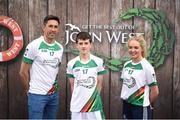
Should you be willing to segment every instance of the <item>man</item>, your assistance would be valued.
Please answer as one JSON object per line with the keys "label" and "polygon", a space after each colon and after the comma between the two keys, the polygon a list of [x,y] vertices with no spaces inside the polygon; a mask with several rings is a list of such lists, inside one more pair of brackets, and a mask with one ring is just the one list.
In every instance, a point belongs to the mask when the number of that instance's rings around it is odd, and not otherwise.
{"label": "man", "polygon": [[77,35],[76,42],[76,46],[79,51],[79,56],[69,61],[67,67],[67,78],[68,76],[70,82],[72,95],[70,109],[72,113],[71,118],[71,119],[75,119],[79,120],[84,119],[97,119],[99,120],[104,118],[104,116],[101,98],[100,93],[102,85],[103,76],[106,72],[106,71],[103,66],[103,60],[91,54],[90,51],[92,44],[91,36],[86,32],[81,32]]}
{"label": "man", "polygon": [[25,88],[28,93],[28,106],[29,118],[32,119],[55,119],[57,113],[59,101],[58,86],[57,78],[59,66],[62,60],[63,48],[61,44],[55,41],[56,34],[58,33],[59,29],[60,22],[58,16],[49,15],[44,18],[43,26],[42,31],[43,29],[43,36],[40,37],[29,43],[24,54],[20,70],[20,75],[23,81]]}

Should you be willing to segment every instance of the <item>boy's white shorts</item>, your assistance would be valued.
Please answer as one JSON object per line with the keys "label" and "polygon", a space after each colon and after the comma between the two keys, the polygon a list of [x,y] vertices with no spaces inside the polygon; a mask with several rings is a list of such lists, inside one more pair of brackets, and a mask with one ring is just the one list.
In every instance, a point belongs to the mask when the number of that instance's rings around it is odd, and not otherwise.
{"label": "boy's white shorts", "polygon": [[102,116],[100,110],[99,111],[91,112],[72,112],[71,115],[71,120],[102,120]]}

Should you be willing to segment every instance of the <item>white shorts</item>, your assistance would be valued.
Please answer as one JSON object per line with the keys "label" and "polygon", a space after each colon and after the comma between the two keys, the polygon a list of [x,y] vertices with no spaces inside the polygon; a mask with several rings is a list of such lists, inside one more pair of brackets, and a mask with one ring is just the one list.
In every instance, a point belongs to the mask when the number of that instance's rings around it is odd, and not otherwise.
{"label": "white shorts", "polygon": [[102,120],[103,119],[101,114],[100,109],[99,111],[91,112],[72,112],[71,115],[71,120]]}

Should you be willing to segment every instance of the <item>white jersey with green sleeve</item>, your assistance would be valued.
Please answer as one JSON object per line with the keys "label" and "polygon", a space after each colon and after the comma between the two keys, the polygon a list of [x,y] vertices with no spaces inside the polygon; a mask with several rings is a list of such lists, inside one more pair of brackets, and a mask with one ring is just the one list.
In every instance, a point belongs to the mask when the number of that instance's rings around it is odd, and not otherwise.
{"label": "white jersey with green sleeve", "polygon": [[149,87],[155,85],[157,85],[156,77],[154,69],[150,63],[144,58],[138,63],[133,63],[132,60],[125,63],[122,71],[121,78],[121,79],[123,82],[121,93],[121,98],[129,103],[136,105],[142,106],[146,106],[150,105],[149,96]]}
{"label": "white jersey with green sleeve", "polygon": [[60,63],[61,63],[63,51],[63,48],[61,44],[55,41],[53,44],[49,44],[46,42],[45,41],[43,36],[40,37],[34,40],[30,43],[28,45],[26,48],[26,50],[23,57],[23,62],[27,63],[28,64],[32,64],[31,68],[30,69],[30,80],[29,84],[30,88],[29,89],[29,93],[39,94],[44,95],[51,89],[55,81],[57,76]]}
{"label": "white jersey with green sleeve", "polygon": [[97,88],[97,76],[100,75],[104,74],[107,72],[104,67],[103,64],[103,60],[91,54],[90,57],[89,61],[86,63],[82,63],[79,56],[69,61],[67,67],[67,77],[72,78],[74,78],[74,87],[72,95],[70,108],[71,112],[91,112],[95,111],[102,110],[102,103],[100,95],[100,91]]}

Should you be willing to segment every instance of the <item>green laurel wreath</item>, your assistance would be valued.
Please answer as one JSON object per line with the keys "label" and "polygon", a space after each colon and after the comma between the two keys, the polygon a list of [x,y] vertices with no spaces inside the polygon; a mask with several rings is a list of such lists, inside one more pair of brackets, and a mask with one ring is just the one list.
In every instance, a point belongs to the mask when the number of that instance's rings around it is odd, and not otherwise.
{"label": "green laurel wreath", "polygon": [[164,64],[165,58],[166,56],[170,54],[173,49],[175,39],[174,34],[171,30],[171,26],[170,23],[163,12],[154,9],[146,8],[141,9],[135,8],[131,8],[133,9],[129,9],[127,12],[120,16],[118,20],[127,20],[132,18],[133,17],[139,17],[143,19],[148,21],[151,25],[153,34],[153,39],[148,50],[148,54],[147,58],[150,63],[156,68],[157,68],[161,65]]}
{"label": "green laurel wreath", "polygon": [[[171,27],[170,23],[163,12],[162,11],[154,10],[156,9],[145,8],[139,9],[141,8],[131,8],[126,12],[118,17],[119,18],[114,21],[117,23],[124,20],[128,20],[133,18],[134,17],[138,17],[148,21],[151,25],[153,34],[153,39],[150,44],[150,48],[148,49],[147,58],[150,63],[156,68],[157,68],[161,65],[164,64],[166,56],[170,54],[172,52],[174,45],[175,40],[175,36],[173,32],[171,31]],[[115,71],[120,71],[122,68],[124,63],[129,59],[128,57],[116,58],[111,58],[95,52],[92,54],[94,54],[104,59],[105,63],[105,66],[109,68],[110,70]],[[78,50],[76,49],[66,49],[65,52],[70,52],[76,55],[78,55]]]}

